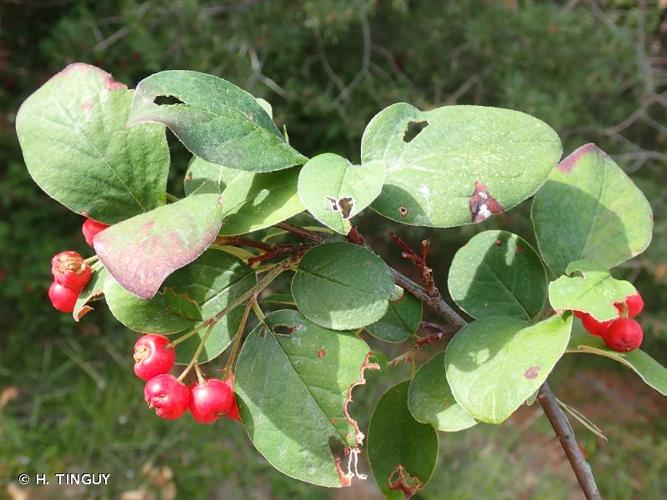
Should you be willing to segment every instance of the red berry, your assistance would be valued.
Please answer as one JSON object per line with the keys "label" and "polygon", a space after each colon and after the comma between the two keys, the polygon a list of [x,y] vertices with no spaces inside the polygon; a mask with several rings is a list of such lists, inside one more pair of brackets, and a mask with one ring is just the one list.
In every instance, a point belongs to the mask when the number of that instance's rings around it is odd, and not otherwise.
{"label": "red berry", "polygon": [[618,309],[619,313],[623,316],[625,311],[624,310],[627,306],[627,317],[632,318],[638,315],[642,311],[644,307],[644,303],[643,299],[640,294],[636,294],[626,297],[625,302],[614,303],[615,307]]}
{"label": "red berry", "polygon": [[147,381],[158,375],[168,373],[174,365],[176,355],[174,347],[168,347],[169,340],[166,336],[151,334],[145,334],[137,340],[134,346],[134,352],[133,357],[135,362],[134,367],[135,374],[141,379]]}
{"label": "red berry", "polygon": [[607,329],[614,320],[609,320],[604,322],[600,322],[590,315],[590,314],[578,311],[576,311],[575,314],[581,321],[584,327],[587,331],[593,335],[598,336],[602,336]]}
{"label": "red berry", "polygon": [[69,313],[73,312],[77,300],[79,296],[79,292],[66,287],[55,281],[49,286],[48,295],[53,306],[57,310],[65,313]]}
{"label": "red berry", "polygon": [[232,396],[232,403],[229,409],[224,416],[232,420],[241,421],[238,406],[234,395],[233,386],[233,377],[230,376],[223,381],[229,388],[231,392]]}
{"label": "red berry", "polygon": [[187,386],[169,374],[161,374],[154,377],[147,382],[144,389],[144,398],[150,408],[155,409],[155,413],[160,417],[167,420],[172,420],[177,419],[183,415],[188,408],[190,401],[190,392]]}
{"label": "red berry", "polygon": [[213,422],[228,412],[232,405],[233,399],[233,394],[230,386],[221,380],[215,379],[209,379],[203,382],[194,382],[190,387],[191,391],[190,410],[194,419],[198,422],[205,424]]}
{"label": "red berry", "polygon": [[76,291],[81,291],[88,283],[92,276],[92,270],[80,254],[74,251],[63,251],[53,256],[51,263],[51,270],[54,277],[55,281],[66,287]]}
{"label": "red berry", "polygon": [[606,331],[603,336],[604,343],[611,349],[620,352],[628,352],[638,348],[641,344],[643,340],[643,332],[640,324],[635,320],[627,318],[620,318],[613,321],[611,325]]}
{"label": "red berry", "polygon": [[91,248],[93,245],[95,235],[107,228],[109,225],[87,218],[82,226],[82,232],[87,243]]}

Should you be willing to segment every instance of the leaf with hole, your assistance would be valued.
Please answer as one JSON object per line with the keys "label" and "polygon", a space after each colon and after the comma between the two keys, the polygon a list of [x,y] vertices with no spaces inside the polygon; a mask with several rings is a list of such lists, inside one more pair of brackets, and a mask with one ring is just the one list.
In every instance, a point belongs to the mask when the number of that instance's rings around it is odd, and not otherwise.
{"label": "leaf with hole", "polygon": [[169,166],[169,152],[163,125],[145,124],[129,129],[126,125],[134,92],[121,83],[114,81],[111,75],[96,67],[76,62],[68,66],[50,79],[23,103],[16,117],[16,130],[28,171],[37,184],[50,196],[76,213],[110,224],[156,208],[164,204]]}
{"label": "leaf with hole", "polygon": [[[165,124],[192,153],[205,160],[232,168],[256,172],[266,172],[283,169],[304,163],[307,159],[288,144],[265,110],[252,95],[227,81],[212,75],[193,71],[172,70],[156,73],[146,78],[138,84],[128,123],[130,127],[143,122],[155,122]],[[177,98],[180,102],[173,104],[158,104],[155,99],[165,96]]]}
{"label": "leaf with hole", "polygon": [[481,222],[493,214],[507,210],[534,194],[544,182],[560,157],[562,149],[558,136],[549,126],[537,119],[521,112],[498,108],[475,106],[446,106],[423,112],[407,103],[397,103],[383,110],[374,117],[364,131],[361,149],[362,165],[378,161],[384,163],[386,174],[385,183],[381,194],[371,207],[387,218],[406,224],[434,227],[450,227]]}
{"label": "leaf with hole", "polygon": [[383,494],[388,495],[393,491],[399,490],[410,496],[420,490],[428,483],[434,470],[438,453],[438,435],[431,425],[417,422],[408,409],[408,392],[410,381],[405,381],[389,389],[379,401],[371,418],[368,434],[368,453],[370,466],[378,486]]}
{"label": "leaf with hole", "polygon": [[545,269],[537,253],[525,240],[514,234],[504,231],[486,231],[476,235],[456,253],[449,271],[448,285],[451,296],[459,307],[475,318],[494,316],[511,316],[526,320],[532,320],[542,311],[547,295],[547,277]]}
{"label": "leaf with hole", "polygon": [[606,357],[622,364],[634,371],[644,382],[664,396],[667,396],[667,369],[645,352],[640,349],[628,352],[620,352],[614,351],[608,348],[600,337],[591,335],[583,330],[582,325],[575,325],[567,350],[568,353],[586,353]]}
{"label": "leaf with hole", "polygon": [[476,320],[462,328],[447,346],[445,361],[446,376],[453,395],[459,405],[476,420],[494,424],[502,423],[540,387],[565,351],[569,340],[573,317],[564,318],[554,316],[531,326],[513,317],[492,317]]}
{"label": "leaf with hole", "polygon": [[91,280],[80,293],[75,305],[72,315],[75,321],[79,322],[84,315],[93,310],[93,308],[88,304],[103,297],[104,284],[107,274],[106,269],[101,265],[98,270],[94,268]]}
{"label": "leaf with hole", "polygon": [[445,353],[441,352],[430,359],[419,368],[410,384],[408,395],[408,406],[414,418],[419,422],[431,424],[438,430],[448,432],[455,432],[475,426],[476,422],[456,401],[446,380],[444,360]]}
{"label": "leaf with hole", "polygon": [[254,174],[221,166],[196,158],[191,163],[186,175],[185,188],[186,192],[222,192],[223,224],[220,235],[240,235],[266,228],[290,218],[305,210],[297,194],[297,186],[299,174],[299,167],[292,168],[276,172]]}
{"label": "leaf with hole", "polygon": [[337,487],[349,485],[349,478],[344,476],[342,468],[346,465],[345,448],[355,448],[363,442],[363,436],[349,412],[353,388],[364,381],[364,370],[374,367],[368,364],[369,348],[362,340],[347,332],[336,332],[314,325],[295,310],[282,310],[266,315],[266,323],[271,331],[259,324],[249,335],[244,344],[235,367],[235,389],[240,402],[240,414],[248,435],[259,452],[279,471],[297,479],[322,486]]}
{"label": "leaf with hole", "polygon": [[127,290],[141,298],[148,299],[155,295],[164,281],[171,273],[193,261],[202,254],[215,239],[221,226],[222,210],[220,195],[214,194],[202,194],[187,197],[176,202],[126,220],[112,226],[97,234],[94,240],[94,247],[102,262],[114,279]]}
{"label": "leaf with hole", "polygon": [[[185,315],[169,301],[175,296],[194,302],[197,307],[203,320],[207,320],[226,307],[234,300],[252,288],[257,283],[255,273],[238,259],[226,253],[215,250],[208,250],[194,262],[175,272],[165,281],[162,290],[150,299],[142,299],[127,291],[110,276],[105,282],[105,294],[108,305],[113,315],[127,327],[136,331],[169,334],[190,330],[200,323],[189,315]],[[216,336],[229,337],[228,329],[233,333],[238,325],[239,317],[234,321],[224,320],[215,331]],[[225,342],[218,340],[218,345]]]}
{"label": "leaf with hole", "polygon": [[380,340],[396,343],[405,342],[408,338],[418,330],[422,319],[423,309],[422,302],[408,292],[404,292],[398,300],[390,301],[387,312],[380,320],[366,327],[366,329],[371,335]]}
{"label": "leaf with hole", "polygon": [[299,310],[304,316],[318,325],[336,330],[344,330],[364,327],[381,319],[387,311],[390,298],[394,291],[394,280],[390,269],[380,258],[368,250],[357,245],[341,242],[321,244],[313,248],[304,255],[292,280],[291,291]]}
{"label": "leaf with hole", "polygon": [[540,252],[547,266],[557,275],[564,274],[569,263],[585,259],[597,264],[605,269],[609,269],[643,252],[651,242],[653,223],[652,210],[644,195],[616,163],[594,144],[588,144],[579,148],[561,162],[535,197],[532,208],[532,218]]}
{"label": "leaf with hole", "polygon": [[[549,284],[549,298],[551,306],[556,310],[561,311],[571,310],[585,312],[591,315],[598,321],[606,321],[620,317],[614,303],[623,303],[627,297],[637,293],[635,287],[628,281],[614,279],[607,270],[584,270],[580,276],[562,276]],[[572,272],[572,266],[568,266],[568,272]]]}
{"label": "leaf with hole", "polygon": [[351,227],[350,219],[359,213],[372,203],[375,198],[380,194],[385,177],[384,166],[382,162],[369,162],[362,166],[351,164],[347,159],[332,153],[325,153],[310,159],[302,169],[299,175],[298,186],[299,195],[305,207],[318,221],[339,233],[345,235],[350,231]]}

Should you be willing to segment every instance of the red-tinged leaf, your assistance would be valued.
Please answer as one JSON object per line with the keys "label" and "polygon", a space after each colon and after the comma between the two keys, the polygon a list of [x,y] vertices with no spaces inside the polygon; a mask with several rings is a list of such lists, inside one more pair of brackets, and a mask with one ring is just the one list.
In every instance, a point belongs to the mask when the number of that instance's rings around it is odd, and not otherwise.
{"label": "red-tinged leaf", "polygon": [[114,225],[97,235],[94,242],[95,250],[109,272],[122,287],[139,297],[147,299],[155,295],[163,282],[171,273],[193,261],[214,241],[221,227],[222,213],[222,202],[219,194],[203,194],[189,196],[175,203],[161,207]]}
{"label": "red-tinged leaf", "polygon": [[38,185],[50,196],[76,213],[89,216],[101,222],[112,224],[153,209],[164,204],[169,165],[169,150],[163,125],[151,123],[130,128],[126,127],[134,92],[99,68],[87,64],[75,63],[53,76],[23,103],[16,117],[17,134],[28,171]]}

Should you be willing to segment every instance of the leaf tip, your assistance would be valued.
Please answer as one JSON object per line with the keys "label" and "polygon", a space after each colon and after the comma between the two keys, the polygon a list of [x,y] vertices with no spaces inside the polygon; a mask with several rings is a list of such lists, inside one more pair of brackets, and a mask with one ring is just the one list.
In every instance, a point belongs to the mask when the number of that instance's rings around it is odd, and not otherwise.
{"label": "leaf tip", "polygon": [[605,154],[602,150],[597,147],[594,143],[588,143],[581,146],[569,155],[555,167],[561,172],[566,173],[571,173],[582,157],[590,153]]}

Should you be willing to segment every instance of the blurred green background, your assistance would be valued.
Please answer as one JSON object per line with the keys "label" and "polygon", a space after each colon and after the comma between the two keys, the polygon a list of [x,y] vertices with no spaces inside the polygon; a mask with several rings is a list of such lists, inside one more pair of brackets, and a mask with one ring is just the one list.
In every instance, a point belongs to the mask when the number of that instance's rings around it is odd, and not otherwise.
{"label": "blurred green background", "polygon": [[[77,324],[50,308],[47,297],[50,256],[65,248],[90,253],[80,234],[81,219],[43,194],[27,175],[14,132],[15,113],[22,100],[67,63],[81,61],[98,65],[132,87],[144,76],[165,69],[194,69],[222,76],[272,103],[277,124],[286,124],[292,144],[309,156],[328,150],[358,160],[360,138],[367,121],[384,106],[404,100],[422,108],[458,103],[502,106],[524,111],[545,120],[562,135],[566,153],[587,142],[595,142],[615,158],[647,195],[655,214],[654,242],[646,253],[621,267],[617,274],[634,281],[646,299],[644,348],[664,364],[667,358],[667,224],[667,1],[615,0],[522,1],[514,0],[375,0],[110,1],[3,0],[0,9],[0,325],[0,498],[181,498],[376,498],[372,480],[341,491],[330,491],[299,483],[276,473],[252,447],[241,427],[228,421],[200,427],[187,418],[174,423],[160,421],[144,407],[141,382],[132,376],[130,352],[135,338],[100,307]],[[606,499],[667,499],[667,403],[632,374],[606,360],[571,355],[559,364],[552,385],[562,400],[584,412],[600,426],[610,441],[601,441],[584,428],[573,423]],[[441,435],[442,449],[434,479],[421,498],[580,498],[574,477],[539,408],[525,407],[500,428],[481,425],[461,433]],[[371,213],[359,222],[389,262],[411,273],[401,260],[399,251],[387,244],[386,231],[395,230],[412,243],[429,236],[434,244],[432,264],[442,285],[454,251],[475,232],[492,227],[507,227],[532,240],[527,206],[521,206],[480,226],[436,232],[397,226]],[[100,488],[17,488],[16,474],[60,471],[111,472],[110,486]],[[364,424],[385,386],[409,375],[406,366],[371,375],[368,385],[356,391],[355,413]],[[171,192],[178,194],[188,157],[182,147],[172,140]]]}

